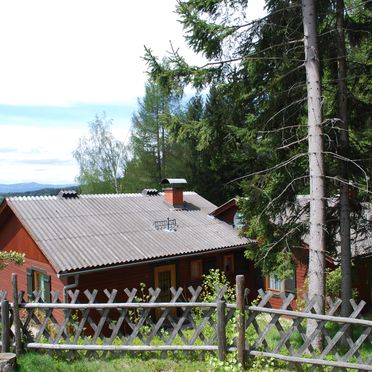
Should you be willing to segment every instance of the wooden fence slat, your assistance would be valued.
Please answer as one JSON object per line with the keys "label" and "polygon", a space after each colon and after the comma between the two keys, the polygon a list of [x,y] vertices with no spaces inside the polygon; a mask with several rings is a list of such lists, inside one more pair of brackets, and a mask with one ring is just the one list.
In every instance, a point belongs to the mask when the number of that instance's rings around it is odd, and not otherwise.
{"label": "wooden fence slat", "polygon": [[[267,335],[270,331],[276,324],[280,318],[280,314],[275,314],[269,323],[261,333],[260,335],[254,344],[253,348],[258,348],[258,347],[266,337]],[[293,300],[294,296],[295,295],[291,294],[282,302],[281,309],[286,309],[289,304]]]}
{"label": "wooden fence slat", "polygon": [[[336,334],[332,340],[323,351],[320,356],[320,358],[325,358],[326,355],[332,350],[335,345],[341,338],[342,337],[349,326],[349,324],[344,324],[341,328]],[[357,317],[363,308],[365,304],[365,303],[360,302],[360,303],[350,316],[350,320]]]}
{"label": "wooden fence slat", "polygon": [[[298,331],[302,337],[303,341],[306,341],[306,332],[301,325],[301,321],[303,321],[303,318],[300,318],[296,317],[293,321],[291,327],[290,327],[285,335],[283,335],[280,341],[274,349],[273,352],[278,354],[280,350],[287,342],[294,332]],[[313,306],[313,302],[308,302],[305,307],[304,312],[308,312]],[[292,353],[293,355],[293,347],[287,348],[291,355]],[[310,352],[312,352],[313,348],[309,346]]]}
{"label": "wooden fence slat", "polygon": [[[110,344],[113,342],[118,335],[121,327],[124,321],[126,316],[129,309],[128,308],[124,308],[119,310],[119,317],[116,323],[113,327],[113,331],[108,342]],[[127,303],[131,303],[135,297],[137,291],[138,290],[134,289],[126,294],[128,294],[128,296]]]}
{"label": "wooden fence slat", "polygon": [[237,338],[236,342],[237,350],[237,357],[244,370],[245,367],[245,319],[246,313],[244,309],[245,307],[245,292],[245,275],[238,275],[236,278],[236,301],[237,317],[236,321],[237,333]]}
{"label": "wooden fence slat", "polygon": [[357,340],[349,350],[348,352],[344,354],[344,355],[340,360],[344,361],[348,361],[354,354],[362,345],[365,340],[367,339],[371,332],[371,328],[365,328],[362,333]]}
{"label": "wooden fence slat", "polygon": [[12,287],[13,301],[14,323],[15,346],[15,348],[17,358],[22,352],[21,328],[21,323],[19,311],[18,293],[17,274],[13,273],[12,274]]}
{"label": "wooden fence slat", "polygon": [[[64,314],[64,320],[60,326],[59,327],[58,333],[54,339],[54,343],[58,343],[64,334],[68,335],[68,330],[71,312],[71,311],[73,311],[68,309]],[[70,292],[69,294],[70,300],[72,303],[76,302],[80,292],[78,291],[74,291],[76,292]],[[67,337],[66,339],[65,339],[67,343],[71,343],[70,342]]]}
{"label": "wooden fence slat", "polygon": [[[134,340],[140,332],[140,329],[143,325],[150,311],[150,308],[146,308],[140,318],[132,333],[128,339],[127,345],[131,345]],[[148,291],[152,290],[152,295],[150,299],[149,298],[149,303],[155,303],[155,302],[159,295],[161,291],[158,287],[154,292],[151,287]]]}
{"label": "wooden fence slat", "polygon": [[11,329],[10,328],[9,305],[9,301],[5,299],[1,301],[1,349],[2,353],[6,353],[10,351],[10,333]]}
{"label": "wooden fence slat", "polygon": [[[184,308],[183,306],[183,312],[180,318],[177,323],[176,327],[174,327],[172,332],[169,338],[167,343],[168,345],[172,343],[175,338],[180,331],[185,321],[188,317],[192,310],[192,308]],[[188,287],[189,291],[192,295],[190,302],[195,302],[199,296],[202,290],[203,289],[199,286],[198,286],[195,291],[192,287]],[[192,320],[191,324],[195,329],[195,323]],[[185,338],[182,332],[181,332],[180,336],[182,339]]]}
{"label": "wooden fence slat", "polygon": [[220,299],[217,303],[217,324],[218,346],[218,356],[220,361],[225,361],[226,347],[226,322],[225,313],[226,305],[225,301],[221,300]]}
{"label": "wooden fence slat", "polygon": [[[154,327],[153,327],[152,331],[148,337],[147,342],[146,344],[150,344],[152,340],[156,335],[166,319],[170,311],[170,308],[166,308],[161,315]],[[183,289],[182,288],[178,288],[178,289],[173,295],[172,300],[171,298],[171,303],[175,303],[177,300],[181,295],[183,291]],[[163,336],[163,342],[165,338]],[[167,340],[166,343],[168,344]]]}

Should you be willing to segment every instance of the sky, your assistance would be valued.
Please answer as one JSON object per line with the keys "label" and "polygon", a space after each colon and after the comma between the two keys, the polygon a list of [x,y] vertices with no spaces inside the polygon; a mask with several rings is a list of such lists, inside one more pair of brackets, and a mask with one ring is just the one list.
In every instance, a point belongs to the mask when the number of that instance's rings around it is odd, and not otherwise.
{"label": "sky", "polygon": [[[192,53],[184,43],[182,26],[177,20],[175,12],[176,0],[5,0],[0,2],[0,48],[1,52],[0,67],[0,183],[5,184],[25,182],[35,182],[51,184],[73,184],[78,173],[78,167],[72,156],[80,138],[88,134],[88,123],[104,111],[107,117],[113,119],[112,131],[115,137],[128,142],[132,115],[136,110],[137,99],[143,97],[146,78],[146,65],[143,59],[145,45],[151,48],[157,56],[164,57],[170,49],[170,42],[192,63],[203,63],[203,58]],[[263,0],[251,0],[249,11],[253,18],[261,17]]]}

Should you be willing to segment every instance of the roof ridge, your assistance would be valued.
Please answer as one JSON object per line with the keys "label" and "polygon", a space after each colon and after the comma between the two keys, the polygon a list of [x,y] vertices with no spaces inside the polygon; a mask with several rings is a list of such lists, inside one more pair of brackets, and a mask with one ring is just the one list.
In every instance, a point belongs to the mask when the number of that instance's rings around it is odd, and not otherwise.
{"label": "roof ridge", "polygon": [[29,196],[13,196],[7,197],[4,199],[11,201],[13,200],[18,201],[37,200],[41,200],[50,199],[54,200],[58,198],[57,197],[56,195],[33,195]]}
{"label": "roof ridge", "polygon": [[[142,197],[147,196],[140,193],[127,193],[111,194],[105,193],[107,194],[78,194],[79,198],[87,199],[92,198],[110,198],[131,197]],[[10,196],[5,198],[6,200],[13,201],[11,200],[19,201],[42,200],[57,200],[59,196],[53,195],[32,195],[30,196]],[[184,195],[198,195],[195,191],[184,191]],[[160,191],[158,195],[152,195],[151,197],[161,196],[165,193],[161,192]]]}
{"label": "roof ridge", "polygon": [[79,198],[109,198],[128,197],[140,197],[144,195],[141,193],[123,193],[115,194],[117,193],[111,194],[107,193],[105,194],[79,194]]}

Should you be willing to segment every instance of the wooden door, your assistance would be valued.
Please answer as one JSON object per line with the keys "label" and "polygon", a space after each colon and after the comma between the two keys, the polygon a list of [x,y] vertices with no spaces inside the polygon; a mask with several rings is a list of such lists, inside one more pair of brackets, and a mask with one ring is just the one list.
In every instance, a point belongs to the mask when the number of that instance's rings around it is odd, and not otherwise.
{"label": "wooden door", "polygon": [[[170,302],[172,297],[170,290],[171,286],[172,287],[176,288],[176,272],[175,265],[174,264],[170,265],[166,265],[157,267],[154,269],[155,283],[155,288],[160,288],[161,292],[156,302]],[[156,314],[157,319],[161,315],[162,311],[157,309]],[[176,314],[176,310],[175,308],[171,310],[171,313],[174,317]]]}

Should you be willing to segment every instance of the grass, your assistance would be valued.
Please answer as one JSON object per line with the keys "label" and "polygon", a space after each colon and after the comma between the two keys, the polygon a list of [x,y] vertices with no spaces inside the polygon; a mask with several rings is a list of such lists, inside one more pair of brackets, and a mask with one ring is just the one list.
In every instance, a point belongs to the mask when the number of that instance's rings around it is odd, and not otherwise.
{"label": "grass", "polygon": [[113,372],[122,371],[141,372],[154,371],[171,372],[175,371],[179,372],[194,371],[210,371],[211,369],[206,362],[182,360],[178,361],[167,359],[151,359],[143,360],[139,358],[124,357],[120,358],[113,358],[106,360],[91,360],[79,359],[71,362],[63,359],[50,356],[45,354],[35,353],[26,353],[18,358],[17,361],[20,367],[19,371],[24,372],[63,372],[67,371],[72,372],[87,372],[91,371],[104,372]]}

